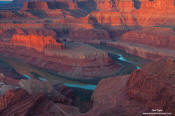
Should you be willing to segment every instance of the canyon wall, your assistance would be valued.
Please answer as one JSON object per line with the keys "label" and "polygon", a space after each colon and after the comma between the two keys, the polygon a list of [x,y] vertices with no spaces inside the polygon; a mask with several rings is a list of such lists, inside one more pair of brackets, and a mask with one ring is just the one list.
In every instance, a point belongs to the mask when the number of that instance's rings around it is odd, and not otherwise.
{"label": "canyon wall", "polygon": [[[29,14],[33,17],[24,17],[27,15],[18,16],[18,18],[15,17],[15,22],[9,22],[12,20],[8,19],[6,23],[1,23],[0,26],[1,30],[1,34],[0,38],[3,38],[3,40],[9,40],[13,38],[13,34],[24,34],[29,36],[32,35],[37,35],[52,36],[54,39],[66,41],[70,41],[91,42],[95,40],[100,41],[114,41],[113,45],[128,52],[145,58],[156,59],[163,55],[163,57],[170,56],[174,56],[174,52],[168,51],[169,49],[173,50],[175,48],[174,44],[174,31],[173,25],[175,24],[174,19],[175,8],[174,4],[174,0],[153,0],[155,1],[145,0],[136,1],[130,0],[94,0],[87,0],[69,1],[73,6],[69,6],[68,0],[63,1],[60,0],[56,1],[41,1],[43,2],[31,1],[24,3],[24,10],[10,14],[9,18],[17,15],[14,15],[21,12]],[[94,9],[88,12],[80,12],[85,3],[94,4]],[[52,49],[48,48],[46,54],[51,56],[59,54]],[[56,2],[61,2],[67,4],[64,8],[60,8],[59,4],[53,4]],[[42,45],[38,44],[37,43],[36,48],[41,52],[43,48],[43,42]],[[133,43],[131,47],[129,42],[142,44],[139,46],[134,44]],[[33,10],[40,12],[34,13],[27,11],[29,10]],[[147,27],[151,27],[153,26],[157,28],[146,29]],[[37,13],[46,14],[41,17]],[[147,45],[144,49],[141,45]],[[38,38],[37,41],[41,41],[43,40]],[[18,22],[21,17],[23,17],[23,19]],[[165,26],[166,27],[171,28],[166,30]],[[33,42],[34,46],[37,42]],[[163,48],[160,52],[159,48]],[[121,41],[122,41],[127,43],[121,43]],[[40,5],[41,9],[36,9],[39,8]],[[31,20],[25,20],[26,18]],[[24,41],[22,44],[26,44]],[[2,22],[6,20],[5,18]],[[141,30],[136,30],[139,28]],[[31,46],[27,44],[26,46]],[[41,48],[37,46],[42,46]],[[68,55],[69,57],[72,55]]]}
{"label": "canyon wall", "polygon": [[126,33],[121,36],[121,40],[127,42],[140,43],[142,44],[151,46],[159,48],[174,49],[175,49],[175,44],[174,46],[175,40],[175,31],[174,33],[173,29],[169,28],[152,28],[150,29],[144,29],[140,30],[132,31]]}
{"label": "canyon wall", "polygon": [[107,42],[106,44],[109,46],[119,49],[123,50],[128,53],[134,55],[147,59],[151,60],[155,61],[153,60],[158,60],[162,58],[171,57],[175,57],[175,53],[174,50],[168,49],[157,48],[148,46],[141,44],[132,43],[126,42],[119,41],[115,42]]}
{"label": "canyon wall", "polygon": [[97,5],[97,9],[99,10],[103,10],[103,11],[107,10],[116,11],[130,11],[134,9],[134,2],[131,0],[95,0],[95,1]]}
{"label": "canyon wall", "polygon": [[[152,113],[169,113],[170,115],[175,113],[174,104],[174,90],[175,92],[174,83],[174,62],[175,64],[174,59],[168,59],[162,59],[158,61],[152,63],[145,66],[141,69],[140,70],[136,70],[129,75],[120,76],[106,79],[104,79],[100,81],[92,96],[92,104],[93,102],[92,109],[91,108],[90,111],[86,113],[81,115],[82,116],[114,116],[118,115],[125,116],[140,116],[147,112]],[[162,111],[152,111],[152,109],[158,109]]]}
{"label": "canyon wall", "polygon": [[128,93],[130,97],[138,100],[143,102],[143,103],[149,107],[158,109],[162,109],[165,112],[171,112],[172,114],[175,113],[174,107],[174,92],[172,91],[175,91],[174,84],[174,59],[169,58],[167,59],[163,59],[147,65],[140,70],[137,70],[132,73],[127,84],[129,90]]}
{"label": "canyon wall", "polygon": [[[59,46],[64,44],[56,43],[52,43],[48,37],[43,37],[46,38],[45,43],[43,38],[39,36],[33,36],[15,35],[14,39],[13,40],[12,38],[10,42],[0,42],[0,53],[1,53],[5,56],[7,56],[17,58],[23,61],[23,62],[37,66],[41,68],[47,69],[51,71],[53,71],[61,75],[74,79],[95,79],[93,78],[99,79],[105,77],[109,75],[114,75],[121,69],[120,65],[115,63],[109,55],[105,52],[85,44],[76,43],[66,44],[66,45],[65,49],[59,48],[61,47]],[[39,39],[40,43],[38,41]],[[30,49],[33,48],[35,49]]]}
{"label": "canyon wall", "polygon": [[32,35],[13,35],[12,39],[10,41],[12,45],[17,46],[22,46],[36,49],[38,51],[43,52],[46,47],[49,47],[55,49],[60,49],[64,48],[64,44],[56,42],[56,40],[50,36],[45,36],[47,37],[42,36]]}
{"label": "canyon wall", "polygon": [[[96,1],[90,0],[81,0],[75,1],[71,0],[58,0],[56,1],[33,1],[25,2],[23,8],[20,10],[22,11],[29,15],[31,12],[33,16],[34,15],[44,15],[41,17],[55,17],[55,16],[59,17],[58,12],[63,14],[67,14],[76,18],[76,20],[80,23],[89,23],[88,21],[93,17],[96,21],[96,23],[104,25],[121,26],[121,25],[128,26],[143,26],[141,27],[160,25],[175,25],[173,13],[174,14],[175,13],[175,9],[174,0],[156,0],[152,1],[148,0],[138,0],[140,1],[134,0],[94,0]],[[15,13],[11,12],[6,14],[11,14],[15,15],[19,13]],[[27,13],[24,11],[32,11]],[[57,11],[59,10],[57,9],[63,9],[61,10]],[[70,19],[70,17],[67,18]]]}
{"label": "canyon wall", "polygon": [[[98,23],[103,24],[122,25],[132,26],[133,25],[145,26],[160,25],[171,25],[175,23],[173,20],[174,18],[173,14],[174,14],[175,9],[174,0],[153,0],[155,1],[143,0],[135,1],[129,0],[125,0],[121,1],[117,0],[97,0],[97,6],[99,10],[100,11],[94,12],[93,13],[89,15],[94,17],[97,19]],[[113,10],[116,9],[118,10]],[[112,11],[107,11],[110,10]],[[143,14],[144,12],[144,16]]]}
{"label": "canyon wall", "polygon": [[[60,96],[61,95],[59,92],[59,95],[54,95],[54,97],[49,97],[44,94],[45,93],[38,92],[34,94],[30,94],[25,90],[21,88],[17,88],[19,89],[14,89],[7,91],[4,95],[0,96],[0,102],[1,102],[0,106],[0,110],[1,116],[5,116],[9,115],[13,116],[14,115],[22,116],[27,115],[48,116],[57,116],[78,115],[80,114],[78,110],[78,108],[68,105],[66,105],[62,102],[65,101],[64,97],[66,98],[64,95]],[[57,99],[57,101],[54,100]]]}

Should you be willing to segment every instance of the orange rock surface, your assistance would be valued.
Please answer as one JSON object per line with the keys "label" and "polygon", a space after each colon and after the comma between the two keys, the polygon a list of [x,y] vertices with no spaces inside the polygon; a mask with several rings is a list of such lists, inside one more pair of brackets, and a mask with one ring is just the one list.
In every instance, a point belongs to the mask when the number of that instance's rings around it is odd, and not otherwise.
{"label": "orange rock surface", "polygon": [[[65,49],[59,50],[49,46],[48,46],[42,53],[40,48],[36,48],[39,49],[39,52],[33,49],[29,49],[20,45],[17,43],[16,45],[12,43],[3,42],[0,42],[1,45],[0,52],[4,55],[11,57],[19,58],[20,59],[27,63],[32,64],[41,68],[45,68],[46,69],[51,70],[60,74],[63,75],[76,79],[86,79],[101,78],[105,76],[116,74],[121,68],[121,65],[114,63],[114,62],[111,57],[109,57],[107,53],[103,51],[87,45],[76,44],[72,44],[66,47]],[[35,45],[34,43],[33,46]]]}
{"label": "orange rock surface", "polygon": [[174,0],[156,0],[152,1],[146,0],[141,0],[137,1],[127,0],[120,1],[116,0],[96,0],[97,5],[97,9],[99,9],[99,11],[94,11],[88,15],[91,17],[91,16],[95,17],[98,22],[98,23],[102,24],[121,25],[125,25],[129,26],[136,25],[145,26],[160,25],[167,24],[165,25],[170,25],[175,24],[174,20],[174,16],[175,10]]}
{"label": "orange rock surface", "polygon": [[121,40],[127,42],[140,43],[145,45],[154,46],[152,47],[162,48],[175,49],[175,44],[174,46],[175,40],[175,31],[174,33],[173,29],[169,28],[147,28],[149,29],[144,29],[140,30],[132,31],[125,33],[121,36]]}
{"label": "orange rock surface", "polygon": [[11,45],[19,46],[23,46],[36,49],[36,50],[41,52],[44,51],[45,47],[57,48],[59,49],[64,48],[64,44],[56,42],[57,41],[50,36],[45,36],[47,37],[35,35],[13,35],[12,39],[9,41],[13,44]]}

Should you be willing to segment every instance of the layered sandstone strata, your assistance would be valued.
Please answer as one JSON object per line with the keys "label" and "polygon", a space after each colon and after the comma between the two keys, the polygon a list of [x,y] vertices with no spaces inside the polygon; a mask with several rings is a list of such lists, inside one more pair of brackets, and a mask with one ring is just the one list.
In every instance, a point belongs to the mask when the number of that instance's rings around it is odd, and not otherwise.
{"label": "layered sandstone strata", "polygon": [[[6,13],[5,14],[1,13],[0,14],[3,14],[2,17],[19,18],[20,17],[32,17],[32,15],[35,17],[52,17],[63,18],[64,22],[68,22],[65,20],[70,20],[70,25],[76,21],[76,22],[88,24],[92,16],[96,21],[96,23],[104,25],[119,26],[123,25],[124,26],[143,26],[143,27],[156,25],[170,25],[175,24],[174,21],[174,17],[173,15],[175,10],[174,1],[172,0],[156,0],[152,1],[146,0],[138,0],[140,1],[134,0],[126,0],[122,1],[114,0],[97,0],[94,2],[90,0],[76,1],[58,0],[60,1],[52,1],[46,2],[32,1],[24,3],[24,6],[22,12],[18,11],[16,13],[12,12]],[[95,8],[90,12],[86,12],[90,8],[95,6],[91,5],[96,3],[96,11]],[[28,10],[33,10],[38,12],[25,12]],[[81,6],[85,6],[85,9],[81,8]],[[76,17],[81,17],[80,19]],[[65,7],[61,8],[61,6]],[[10,15],[8,17],[6,15]],[[76,18],[72,18],[72,17],[72,16]]]}
{"label": "layered sandstone strata", "polygon": [[174,95],[175,97],[174,90],[175,92],[174,81],[174,68],[175,60],[170,58],[166,59],[164,59],[147,65],[140,70],[137,70],[132,73],[127,84],[128,88],[128,93],[130,97],[138,100],[142,102],[149,107],[158,109],[162,109],[165,112],[170,112],[173,114],[175,113],[174,104],[174,99],[175,101]]}
{"label": "layered sandstone strata", "polygon": [[[61,68],[57,68],[57,70],[61,70],[58,72],[61,72],[66,75],[68,76],[72,76],[77,78],[81,78],[86,77],[84,78],[103,77],[114,74],[117,72],[118,72],[120,66],[119,65],[114,63],[112,59],[109,57],[107,53],[101,50],[98,50],[93,47],[89,46],[85,44],[81,44],[75,43],[77,44],[73,44],[67,45],[67,49],[61,51],[57,51],[54,49],[49,49],[45,50],[45,55],[57,58],[57,63],[59,63],[60,67],[62,64],[62,67]],[[52,67],[51,63],[48,67]],[[54,61],[53,59],[52,61]],[[64,67],[65,65],[65,69]],[[54,68],[53,70],[55,70]]]}
{"label": "layered sandstone strata", "polygon": [[5,95],[0,97],[1,104],[0,105],[0,110],[1,116],[14,115],[22,116],[26,115],[30,115],[47,116],[61,116],[74,115],[78,115],[79,113],[78,109],[74,107],[61,104],[57,103],[55,103],[47,98],[44,94],[40,93],[33,95],[28,94],[25,90],[21,89],[14,89],[14,90],[7,91]]}
{"label": "layered sandstone strata", "polygon": [[4,55],[18,58],[30,64],[32,64],[38,66],[42,68],[51,70],[56,72],[59,74],[76,79],[88,79],[105,77],[111,75],[115,75],[120,69],[120,65],[114,63],[114,61],[109,57],[107,53],[101,50],[99,50],[95,48],[85,44],[73,43],[75,44],[66,44],[66,49],[55,49],[55,47],[48,45],[45,47],[43,51],[41,50],[30,49],[29,50],[27,46],[16,45],[12,44],[13,43],[2,42],[0,52]]}
{"label": "layered sandstone strata", "polygon": [[117,42],[107,42],[107,45],[113,47],[123,50],[128,53],[131,54],[147,59],[152,60],[158,60],[162,58],[171,57],[175,57],[175,53],[174,50],[168,49],[157,48],[148,46],[142,44],[132,43],[120,41],[115,41]]}
{"label": "layered sandstone strata", "polygon": [[58,42],[57,43],[55,39],[50,36],[46,36],[45,38],[45,36],[31,35],[13,35],[12,39],[10,41],[11,44],[15,46],[22,46],[30,48],[33,48],[40,52],[43,52],[45,48],[46,50],[48,46],[49,47],[56,49],[60,49],[64,48],[64,44]]}
{"label": "layered sandstone strata", "polygon": [[[131,12],[133,10],[147,8],[154,8],[165,9],[169,8],[174,7],[174,0],[151,0],[153,1],[149,0],[95,0],[95,1],[97,5],[97,9],[102,10],[114,10],[118,9],[120,11],[127,11]],[[165,5],[167,6],[164,6]]]}
{"label": "layered sandstone strata", "polygon": [[175,53],[174,50],[175,48],[174,43],[175,41],[174,36],[175,34],[173,28],[169,27],[154,27],[150,28],[146,28],[138,30],[129,31],[122,34],[116,42],[106,42],[108,46],[117,47],[115,48],[121,49],[131,54],[133,54],[147,59],[154,60],[161,59],[159,58],[166,57],[175,57]]}
{"label": "layered sandstone strata", "polygon": [[[99,24],[106,24],[115,26],[116,25],[121,25],[134,26],[132,25],[139,26],[137,25],[142,26],[163,25],[170,25],[174,24],[174,17],[173,15],[175,10],[174,1],[172,0],[156,0],[152,1],[148,0],[119,0],[97,0],[93,1],[89,0],[80,0],[76,1],[64,0],[58,0],[56,1],[41,1],[43,2],[35,1],[25,2],[22,11],[30,10],[41,11],[42,9],[42,12],[35,12],[32,14],[37,15],[43,15],[50,16],[54,16],[54,14],[58,14],[55,16],[60,17],[58,13],[57,9],[63,9],[63,11],[58,11],[64,13],[66,13],[65,9],[74,10],[78,10],[82,9],[84,12],[70,12],[70,16],[80,17],[84,17],[82,22],[86,21],[87,22],[90,16],[91,17],[95,17]],[[97,8],[93,8],[92,12],[86,12],[88,9],[95,6],[91,4],[95,4]],[[81,8],[81,6],[85,6],[85,9]],[[19,12],[15,13],[18,14]]]}
{"label": "layered sandstone strata", "polygon": [[[92,13],[90,13],[88,17],[95,17],[98,23],[101,24],[110,24],[114,26],[115,25],[121,25],[134,26],[132,25],[139,26],[143,26],[162,25],[170,25],[174,24],[174,20],[173,22],[174,17],[173,15],[175,10],[174,1],[172,0],[156,0],[152,1],[146,0],[138,0],[140,1],[134,0],[125,0],[121,1],[115,0],[97,0],[97,8],[101,10],[97,11],[93,11]],[[144,16],[143,14],[144,12]]]}
{"label": "layered sandstone strata", "polygon": [[[153,113],[157,112],[166,113],[171,115],[175,113],[174,104],[175,95],[174,92],[175,91],[174,84],[174,71],[175,67],[174,62],[175,64],[174,59],[171,59],[167,58],[169,59],[163,59],[147,65],[142,68],[141,70],[137,70],[135,71],[130,75],[120,76],[112,78],[104,79],[99,83],[93,94],[92,98],[93,106],[91,110],[85,114],[81,115],[82,116],[114,116],[119,115],[126,116],[130,115],[131,116],[138,116],[142,115],[147,112]],[[160,111],[152,111],[152,109],[158,109],[162,111],[158,112]]]}
{"label": "layered sandstone strata", "polygon": [[125,116],[129,116],[127,115],[134,116],[141,115],[142,112],[145,112],[149,109],[145,107],[144,106],[144,105],[140,103],[135,100],[131,100],[127,92],[127,87],[126,85],[129,78],[129,75],[124,75],[126,76],[121,76],[105,79],[102,80],[97,86],[92,96],[92,101],[93,105],[89,112],[86,113],[79,116],[114,116],[118,115]]}
{"label": "layered sandstone strata", "polygon": [[134,2],[131,0],[95,0],[95,1],[97,5],[97,9],[100,10],[112,10],[115,11],[113,10],[118,11],[132,11],[130,10],[134,9]]}
{"label": "layered sandstone strata", "polygon": [[175,49],[175,44],[174,46],[175,40],[175,34],[174,30],[170,28],[165,28],[158,27],[154,28],[146,28],[141,30],[131,31],[126,33],[121,36],[121,40],[125,41],[126,42],[140,43],[145,45],[154,46],[152,47],[162,48]]}

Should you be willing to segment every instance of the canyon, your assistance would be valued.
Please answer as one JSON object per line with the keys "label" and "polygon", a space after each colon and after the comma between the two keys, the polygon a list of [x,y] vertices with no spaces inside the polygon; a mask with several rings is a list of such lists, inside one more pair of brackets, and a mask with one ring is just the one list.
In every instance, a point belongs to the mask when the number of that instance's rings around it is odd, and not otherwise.
{"label": "canyon", "polygon": [[22,116],[108,116],[126,116],[124,115],[136,116],[144,115],[144,113],[165,113],[172,116],[175,113],[174,108],[174,96],[175,91],[174,86],[175,30],[175,0],[13,0],[12,2],[0,3],[0,104],[0,114],[3,116],[13,116],[17,115]]}
{"label": "canyon", "polygon": [[[100,43],[96,41],[106,41],[106,43],[112,41],[116,42],[120,41],[128,43],[128,42],[142,44],[147,46],[145,47],[151,50],[151,52],[146,52],[145,55],[139,54],[143,51],[137,51],[137,53],[134,51],[128,52],[145,58],[146,54],[152,54],[157,57],[162,57],[158,54],[164,54],[163,52],[157,53],[152,50],[152,47],[156,49],[162,48],[165,52],[167,49],[167,45],[169,50],[175,47],[172,45],[174,41],[174,10],[174,0],[156,0],[152,1],[146,0],[134,1],[130,0],[124,1],[113,0],[115,1],[107,0],[102,1],[98,0],[82,0],[73,1],[59,0],[55,1],[27,1],[22,5],[20,10],[14,11],[6,11],[0,12],[1,22],[7,22],[0,24],[0,32],[4,34],[2,34],[1,38],[6,39],[10,39],[13,34],[25,33],[26,34],[36,34],[53,36],[54,38],[69,41],[91,42]],[[123,46],[124,50],[132,48],[132,46],[128,46],[127,48]],[[144,51],[148,51],[145,48],[141,47]],[[148,33],[150,36],[145,37]],[[28,20],[24,20],[26,16]],[[90,36],[83,36],[87,34]],[[144,41],[148,39],[151,41]],[[160,32],[163,35],[159,35]],[[7,19],[13,19],[13,23],[12,20]],[[166,40],[163,38],[168,38]],[[141,14],[144,12],[144,15]]]}
{"label": "canyon", "polygon": [[[85,44],[77,43],[66,44],[66,46],[62,43],[56,42],[56,40],[48,36],[48,37],[39,36],[35,35],[13,35],[12,39],[8,42],[4,42],[0,43],[1,44],[0,53],[1,53],[6,56],[11,57],[18,58],[22,60],[27,63],[35,65],[41,68],[49,69],[54,71],[62,75],[67,76],[73,78],[98,78],[112,75],[119,71],[121,66],[119,64],[115,64],[113,60],[108,56],[108,54],[101,50],[99,50]],[[42,41],[39,44],[38,41]]]}

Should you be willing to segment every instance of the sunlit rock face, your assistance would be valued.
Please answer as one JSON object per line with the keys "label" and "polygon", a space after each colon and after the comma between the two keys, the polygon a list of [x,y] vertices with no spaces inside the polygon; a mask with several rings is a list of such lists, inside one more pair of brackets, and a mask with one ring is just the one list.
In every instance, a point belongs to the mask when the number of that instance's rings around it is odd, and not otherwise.
{"label": "sunlit rock face", "polygon": [[132,11],[130,10],[134,9],[134,4],[132,0],[95,0],[95,1],[97,5],[97,9],[102,10],[106,10],[121,11]]}
{"label": "sunlit rock face", "polygon": [[[170,25],[174,24],[173,17],[173,15],[175,11],[174,9],[175,9],[174,1],[172,0],[155,0],[153,1],[145,1],[141,2],[140,9],[136,10],[134,14],[138,22],[138,24],[145,26],[154,25]],[[144,12],[144,16],[143,14]]]}
{"label": "sunlit rock face", "polygon": [[71,44],[66,46],[66,49],[60,50],[55,49],[51,48],[45,49],[44,54],[49,57],[48,58],[46,61],[45,65],[43,65],[43,67],[53,70],[63,75],[77,79],[89,79],[105,77],[105,76],[112,75],[119,71],[121,67],[119,64],[115,64],[113,60],[109,57],[107,53],[101,50],[99,50],[95,48],[85,44],[80,44],[74,43],[76,44]]}
{"label": "sunlit rock face", "polygon": [[132,25],[142,26],[147,26],[168,24],[169,25],[174,24],[173,17],[173,15],[175,12],[174,8],[175,10],[174,1],[172,0],[156,0],[152,1],[146,0],[119,0],[96,0],[97,5],[97,9],[99,9],[99,11],[91,13],[89,16],[91,16],[95,17],[98,22],[98,23],[102,24],[121,25],[134,26]]}
{"label": "sunlit rock face", "polygon": [[[9,12],[5,14],[10,16],[7,17],[16,17],[35,15],[39,15],[40,12],[43,16],[41,17],[59,17],[63,16],[64,17],[68,15],[65,15],[65,13],[69,15],[68,19],[72,20],[71,16],[77,17],[81,17],[82,21],[77,18],[75,20],[80,23],[90,23],[88,22],[91,17],[95,17],[96,23],[104,25],[119,26],[123,25],[126,26],[143,26],[141,27],[160,25],[170,25],[175,24],[174,20],[173,15],[175,12],[174,0],[152,0],[154,1],[146,0],[93,0],[81,0],[75,1],[71,0],[58,0],[56,1],[33,1],[25,2],[21,11],[29,11],[31,12],[19,13],[21,15],[19,16],[16,13]],[[5,16],[4,13],[0,13],[0,16]],[[38,11],[39,12],[34,12],[34,11]]]}
{"label": "sunlit rock face", "polygon": [[26,36],[28,35],[13,35],[12,39],[9,41],[15,46],[23,46],[36,49],[36,50],[41,52],[44,51],[45,48],[49,47],[53,48],[58,49],[64,48],[64,44],[56,42],[57,41],[50,36],[43,37],[45,36],[30,35]]}
{"label": "sunlit rock face", "polygon": [[48,36],[48,37],[33,35],[28,36],[24,35],[14,35],[11,40],[10,42],[0,42],[1,46],[0,51],[3,55],[7,55],[13,57],[18,58],[22,60],[27,63],[32,64],[41,68],[48,69],[58,73],[65,76],[78,79],[87,79],[100,78],[105,77],[110,75],[114,75],[120,70],[121,66],[118,64],[114,63],[114,62],[110,56],[105,52],[97,49],[88,45],[80,43],[76,43],[66,44],[66,47],[61,43],[56,42],[56,40]]}
{"label": "sunlit rock face", "polygon": [[174,0],[95,0],[95,1],[97,5],[97,9],[102,10],[113,10],[124,11],[128,11],[130,12],[136,9],[138,9],[136,10],[147,8],[160,9],[164,10],[163,9],[171,8],[174,7]]}
{"label": "sunlit rock face", "polygon": [[174,46],[175,40],[175,34],[174,30],[170,28],[165,28],[158,27],[154,28],[147,28],[139,30],[133,31],[128,32],[122,35],[121,40],[126,42],[139,43],[146,45],[152,46],[158,48],[175,49],[175,44]]}

